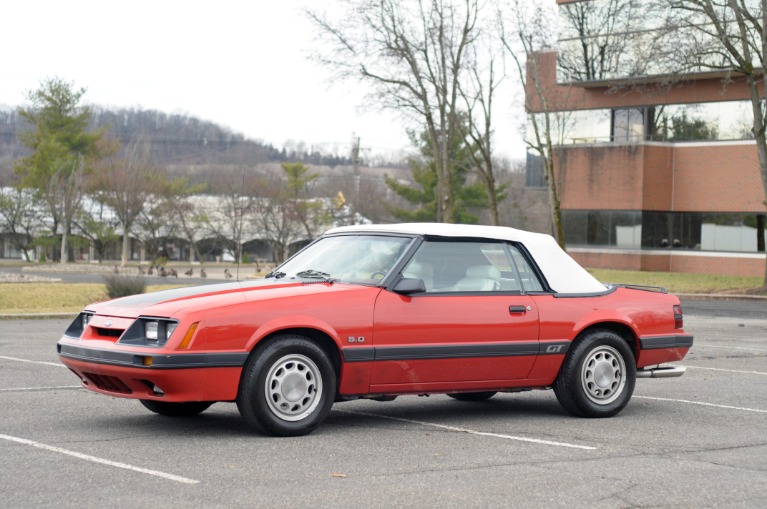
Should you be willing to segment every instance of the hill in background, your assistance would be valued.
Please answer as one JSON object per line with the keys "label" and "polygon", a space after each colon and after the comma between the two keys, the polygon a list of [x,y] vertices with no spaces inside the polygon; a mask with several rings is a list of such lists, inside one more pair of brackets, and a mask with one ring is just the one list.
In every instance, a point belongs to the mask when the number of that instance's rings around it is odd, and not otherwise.
{"label": "hill in background", "polygon": [[[331,167],[353,165],[351,150],[344,154],[332,154],[318,150],[301,142],[279,148],[259,140],[253,140],[213,122],[182,114],[169,114],[155,110],[94,108],[91,125],[95,129],[108,126],[110,135],[126,146],[143,135],[150,141],[152,162],[158,166],[235,165],[251,166],[288,161]],[[29,153],[19,140],[18,134],[30,128],[14,109],[0,109],[0,164],[5,172],[13,161]],[[403,163],[376,160],[378,166],[402,167]]]}

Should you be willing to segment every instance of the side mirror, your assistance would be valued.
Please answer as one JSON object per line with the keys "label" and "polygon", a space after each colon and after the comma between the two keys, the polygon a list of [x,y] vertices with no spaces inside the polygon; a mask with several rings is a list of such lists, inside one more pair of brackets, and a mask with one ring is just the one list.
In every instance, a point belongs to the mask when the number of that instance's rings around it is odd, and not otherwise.
{"label": "side mirror", "polygon": [[426,291],[425,283],[422,279],[418,279],[402,278],[393,288],[393,292],[404,295],[408,295],[416,293],[425,293]]}

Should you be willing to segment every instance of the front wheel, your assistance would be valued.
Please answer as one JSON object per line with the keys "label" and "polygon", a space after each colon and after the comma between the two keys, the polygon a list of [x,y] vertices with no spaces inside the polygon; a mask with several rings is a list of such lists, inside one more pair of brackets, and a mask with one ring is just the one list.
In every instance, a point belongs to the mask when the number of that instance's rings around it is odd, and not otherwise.
{"label": "front wheel", "polygon": [[323,349],[303,336],[286,335],[276,339],[254,353],[244,369],[237,401],[238,409],[247,424],[258,431],[275,436],[297,436],[310,433],[323,421],[330,411],[336,392],[336,376],[332,363]]}
{"label": "front wheel", "polygon": [[633,393],[636,377],[636,369],[634,355],[627,342],[616,333],[606,330],[593,330],[578,339],[568,353],[553,387],[556,397],[565,410],[574,415],[585,417],[610,417],[620,412],[629,401]]}

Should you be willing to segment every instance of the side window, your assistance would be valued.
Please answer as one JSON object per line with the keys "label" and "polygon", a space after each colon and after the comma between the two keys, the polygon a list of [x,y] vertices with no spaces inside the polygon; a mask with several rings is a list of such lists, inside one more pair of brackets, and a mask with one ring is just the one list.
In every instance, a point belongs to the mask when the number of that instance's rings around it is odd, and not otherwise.
{"label": "side window", "polygon": [[423,280],[427,291],[432,293],[471,292],[490,292],[502,290],[502,272],[511,273],[511,265],[503,243],[455,240],[428,240],[423,242],[414,256],[402,272],[404,277]]}
{"label": "side window", "polygon": [[514,265],[515,279],[520,286],[520,289],[526,292],[537,291],[543,291],[543,287],[535,272],[526,259],[515,245],[508,245]]}

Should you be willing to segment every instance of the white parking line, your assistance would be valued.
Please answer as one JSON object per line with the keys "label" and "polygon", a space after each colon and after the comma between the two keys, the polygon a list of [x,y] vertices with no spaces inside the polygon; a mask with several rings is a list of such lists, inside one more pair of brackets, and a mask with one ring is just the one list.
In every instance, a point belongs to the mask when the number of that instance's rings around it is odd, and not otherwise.
{"label": "white parking line", "polygon": [[712,407],[732,410],[736,410],[767,414],[767,410],[757,409],[745,407],[740,407],[725,405],[679,399],[664,398],[656,397],[641,396],[633,395],[634,398],[651,400],[671,402],[684,403],[696,405]]}
{"label": "white parking line", "polygon": [[187,484],[198,484],[200,481],[187,478],[163,472],[143,468],[130,465],[76,452],[61,448],[21,438],[0,434],[0,439],[9,441],[71,456],[83,460],[129,470],[162,478],[169,480]]}
{"label": "white parking line", "polygon": [[12,357],[4,356],[0,356],[0,359],[2,359],[20,362],[38,364],[53,366],[63,368],[67,367],[62,364],[57,363],[42,361],[35,361],[31,360]]}
{"label": "white parking line", "polygon": [[80,385],[69,385],[67,386],[61,386],[39,387],[28,387],[12,388],[8,388],[0,389],[0,392],[17,392],[36,391],[59,390],[65,389],[67,390],[76,389],[80,389],[83,387]]}
{"label": "white parking line", "polygon": [[752,371],[740,370],[736,370],[720,368],[703,367],[684,365],[689,369],[695,369],[715,371],[729,372],[733,373],[748,374],[752,374],[764,376],[767,376],[767,372]]}
{"label": "white parking line", "polygon": [[443,429],[451,431],[511,440],[554,446],[580,449],[585,450],[596,450],[597,448],[592,446],[588,446],[537,439],[495,433],[485,432],[427,422],[363,412],[344,410],[338,410],[334,409],[334,411],[350,414],[380,418]]}
{"label": "white parking line", "polygon": [[695,347],[714,348],[728,349],[741,350],[752,351],[763,352],[767,352],[767,349],[761,348],[757,348],[741,347],[731,346],[713,345],[702,343],[695,343]]}

